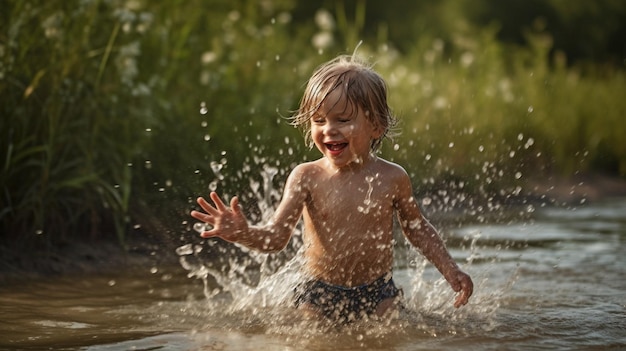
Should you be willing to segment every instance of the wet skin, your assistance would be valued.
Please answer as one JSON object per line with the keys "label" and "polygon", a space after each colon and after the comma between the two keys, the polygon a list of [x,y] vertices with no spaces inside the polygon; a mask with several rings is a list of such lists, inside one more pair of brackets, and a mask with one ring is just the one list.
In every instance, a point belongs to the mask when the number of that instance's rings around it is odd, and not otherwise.
{"label": "wet skin", "polygon": [[[382,134],[367,118],[363,110],[352,111],[338,89],[327,97],[318,114],[311,119],[311,137],[323,157],[315,161],[298,165],[288,177],[281,202],[270,221],[262,225],[250,226],[240,208],[237,197],[232,198],[229,206],[225,205],[216,193],[209,194],[214,205],[199,197],[197,202],[205,212],[192,211],[192,217],[211,225],[212,229],[202,233],[203,238],[217,237],[265,252],[278,252],[286,246],[298,221],[302,218],[304,223],[305,271],[310,277],[335,285],[351,287],[370,283],[392,270],[393,250],[393,216],[397,215],[405,236],[443,275],[457,294],[454,306],[459,307],[466,304],[473,291],[473,285],[469,276],[461,271],[449,254],[437,232],[423,216],[414,198],[410,179],[402,167],[372,155],[370,149],[371,141]],[[379,304],[378,314],[382,315],[394,303],[392,298]]]}

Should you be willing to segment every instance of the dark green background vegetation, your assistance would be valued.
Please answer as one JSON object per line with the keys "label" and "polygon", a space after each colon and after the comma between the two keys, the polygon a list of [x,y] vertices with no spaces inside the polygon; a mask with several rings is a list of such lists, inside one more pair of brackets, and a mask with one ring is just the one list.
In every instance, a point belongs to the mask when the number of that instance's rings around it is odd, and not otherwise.
{"label": "dark green background vegetation", "polygon": [[50,1],[2,0],[0,5],[0,191],[0,244],[5,248],[53,246],[81,238],[116,240],[123,244],[129,235],[150,233],[170,238],[188,234],[188,214],[194,198],[216,188],[224,194],[241,194],[252,219],[258,219],[256,192],[247,191],[275,171],[274,185],[277,189],[293,164],[318,156],[304,146],[301,135],[284,120],[297,105],[305,82],[316,66],[340,53],[351,53],[362,39],[358,53],[370,59],[389,83],[391,104],[401,121],[401,135],[384,146],[382,156],[402,164],[411,173],[418,193],[437,187],[483,197],[519,195],[529,180],[596,171],[626,177],[626,88],[625,75],[626,1],[513,0],[329,1],[256,0],[174,1],[112,0]]}

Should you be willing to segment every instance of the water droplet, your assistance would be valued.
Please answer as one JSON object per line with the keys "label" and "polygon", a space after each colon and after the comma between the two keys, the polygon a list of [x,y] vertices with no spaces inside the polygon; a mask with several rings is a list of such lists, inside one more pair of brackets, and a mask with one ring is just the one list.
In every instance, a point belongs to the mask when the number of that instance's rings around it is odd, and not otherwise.
{"label": "water droplet", "polygon": [[453,143],[455,142],[450,142],[448,146],[449,148],[453,148],[455,144]]}
{"label": "water droplet", "polygon": [[526,143],[524,147],[526,148],[524,149],[527,149],[533,145],[534,144],[534,140],[533,138],[529,138]]}
{"label": "water droplet", "polygon": [[208,108],[207,110],[206,104],[207,103],[203,102],[201,104],[200,110],[200,114],[204,115],[208,113]]}
{"label": "water droplet", "polygon": [[210,226],[205,223],[198,222],[193,225],[193,229],[197,232],[199,233],[203,233],[203,232],[211,229]]}
{"label": "water droplet", "polygon": [[422,199],[422,205],[427,206],[431,204],[432,203],[432,199],[430,197],[426,197]]}
{"label": "water droplet", "polygon": [[482,145],[481,144],[478,148],[479,152],[483,152],[484,150],[484,146]]}
{"label": "water droplet", "polygon": [[217,174],[219,174],[219,173],[223,167],[223,164],[219,163],[215,161],[212,161],[210,164],[210,166],[213,172]]}
{"label": "water droplet", "polygon": [[418,231],[421,227],[422,221],[419,219],[417,219],[410,222],[409,223],[409,228],[414,229],[418,229]]}
{"label": "water droplet", "polygon": [[529,106],[527,110],[529,112],[527,113],[532,113],[534,111],[534,107],[532,106],[533,105]]}
{"label": "water droplet", "polygon": [[[192,244],[187,244],[176,248],[176,253],[180,256],[193,254],[193,251]],[[202,223],[197,223],[195,224],[194,225],[194,229],[196,224],[201,224],[202,226]]]}
{"label": "water droplet", "polygon": [[157,267],[153,267],[151,268],[150,269],[150,273],[154,274],[158,272],[158,268]]}
{"label": "water droplet", "polygon": [[522,173],[520,172],[516,172],[515,175],[515,179],[520,179],[522,177]]}
{"label": "water droplet", "polygon": [[430,160],[432,156],[429,154],[428,153],[425,157],[425,160],[428,161]]}

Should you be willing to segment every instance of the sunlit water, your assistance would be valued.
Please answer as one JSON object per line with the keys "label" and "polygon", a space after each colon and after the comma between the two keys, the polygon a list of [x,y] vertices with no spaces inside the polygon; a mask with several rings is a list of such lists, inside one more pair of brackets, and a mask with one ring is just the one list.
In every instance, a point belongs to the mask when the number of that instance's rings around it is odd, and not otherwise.
{"label": "sunlit water", "polygon": [[206,264],[202,254],[212,250],[208,244],[182,246],[179,250],[184,268],[178,267],[142,267],[112,275],[55,278],[15,283],[0,288],[0,349],[151,350],[343,350],[362,349],[385,350],[435,350],[580,349],[585,350],[626,349],[626,198],[590,204],[575,208],[544,208],[533,213],[533,218],[502,224],[465,225],[458,228],[442,228],[454,257],[474,279],[476,288],[469,305],[457,310],[452,307],[453,294],[437,273],[401,241],[397,242],[395,280],[404,290],[406,308],[392,320],[367,322],[345,327],[334,327],[305,320],[291,307],[290,298],[293,285],[297,282],[297,257],[290,260],[292,253],[277,257],[241,255],[234,259],[228,245],[210,254],[221,254],[228,264],[226,269]]}

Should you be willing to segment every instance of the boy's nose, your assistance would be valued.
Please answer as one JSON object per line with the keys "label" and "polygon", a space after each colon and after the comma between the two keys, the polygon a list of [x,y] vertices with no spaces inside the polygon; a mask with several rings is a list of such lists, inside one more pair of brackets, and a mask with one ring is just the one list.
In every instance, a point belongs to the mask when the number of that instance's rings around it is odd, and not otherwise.
{"label": "boy's nose", "polygon": [[324,134],[327,135],[333,135],[337,134],[338,129],[335,123],[327,123],[325,126],[324,130]]}

